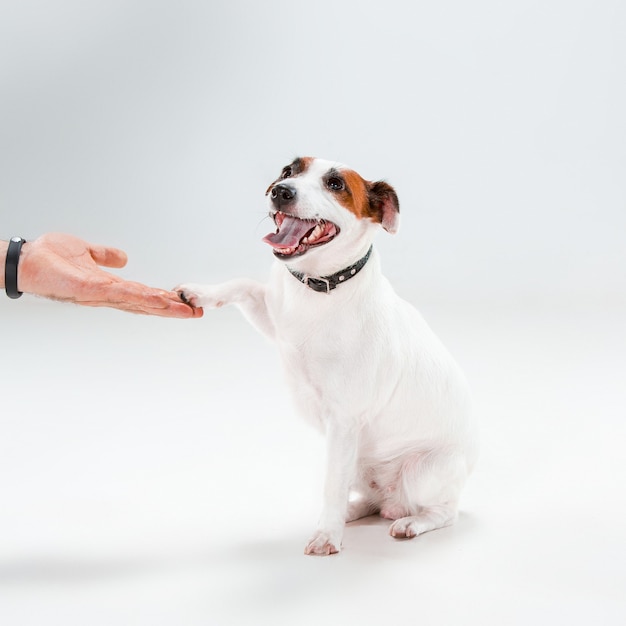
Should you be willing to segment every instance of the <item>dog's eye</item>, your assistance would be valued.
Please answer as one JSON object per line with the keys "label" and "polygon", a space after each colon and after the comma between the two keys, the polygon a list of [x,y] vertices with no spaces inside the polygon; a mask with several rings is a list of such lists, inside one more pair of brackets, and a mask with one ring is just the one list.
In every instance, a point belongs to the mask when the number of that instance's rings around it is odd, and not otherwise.
{"label": "dog's eye", "polygon": [[293,173],[292,169],[289,165],[283,169],[283,170],[281,174],[281,179],[285,179],[291,177]]}
{"label": "dog's eye", "polygon": [[334,176],[327,179],[327,186],[330,190],[335,191],[341,191],[345,189],[345,185],[343,180],[338,177]]}

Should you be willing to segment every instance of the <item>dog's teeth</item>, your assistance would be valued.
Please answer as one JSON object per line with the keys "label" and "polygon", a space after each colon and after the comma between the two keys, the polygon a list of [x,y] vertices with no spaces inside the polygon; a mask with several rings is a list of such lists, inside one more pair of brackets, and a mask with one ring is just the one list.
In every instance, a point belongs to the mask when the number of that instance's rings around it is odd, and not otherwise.
{"label": "dog's teeth", "polygon": [[313,240],[318,239],[322,232],[322,228],[320,224],[318,224],[307,239],[305,241]]}

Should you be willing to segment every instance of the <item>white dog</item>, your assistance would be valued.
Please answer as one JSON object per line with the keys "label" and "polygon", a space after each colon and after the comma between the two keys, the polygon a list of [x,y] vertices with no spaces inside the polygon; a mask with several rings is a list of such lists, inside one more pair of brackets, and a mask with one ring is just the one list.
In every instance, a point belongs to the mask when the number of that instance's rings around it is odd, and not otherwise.
{"label": "white dog", "polygon": [[197,307],[216,307],[235,303],[256,328],[276,341],[285,366],[290,387],[300,411],[327,436],[327,461],[323,508],[316,532],[305,548],[306,554],[328,555],[340,551],[345,523],[375,513],[391,520],[390,535],[405,539],[452,524],[456,520],[460,493],[475,460],[477,447],[466,382],[455,362],[414,308],[398,297],[381,272],[377,253],[371,243],[380,226],[392,234],[398,228],[399,206],[395,190],[385,182],[369,182],[343,165],[309,157],[296,159],[267,190],[270,212],[278,230],[264,238],[277,258],[268,284],[242,279],[209,286],[186,284],[177,288],[183,300]]}

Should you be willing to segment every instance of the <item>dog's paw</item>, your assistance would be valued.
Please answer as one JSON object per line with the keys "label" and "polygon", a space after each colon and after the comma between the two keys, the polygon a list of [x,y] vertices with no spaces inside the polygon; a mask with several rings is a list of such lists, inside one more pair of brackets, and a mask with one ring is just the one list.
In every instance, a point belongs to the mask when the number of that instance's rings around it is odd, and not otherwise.
{"label": "dog's paw", "polygon": [[454,516],[445,517],[427,509],[425,509],[417,515],[402,517],[394,522],[389,528],[389,534],[393,537],[399,539],[409,539],[430,531],[448,526],[454,522]]}
{"label": "dog's paw", "polygon": [[311,555],[326,556],[338,553],[341,548],[342,531],[330,531],[320,530],[316,532],[307,545],[305,549],[305,555]]}
{"label": "dog's paw", "polygon": [[390,535],[395,538],[404,539],[412,538],[427,532],[452,525],[456,520],[458,514],[456,508],[448,505],[439,505],[441,506],[422,507],[417,515],[408,516],[398,519],[390,526],[389,531]]}
{"label": "dog's paw", "polygon": [[224,302],[220,300],[214,289],[209,285],[202,285],[190,283],[180,285],[174,288],[174,291],[177,292],[181,300],[187,304],[195,308],[199,307],[208,308],[217,308],[222,306]]}
{"label": "dog's paw", "polygon": [[393,537],[399,539],[410,539],[426,531],[426,528],[421,528],[418,520],[414,517],[405,517],[397,520],[389,527],[389,534]]}

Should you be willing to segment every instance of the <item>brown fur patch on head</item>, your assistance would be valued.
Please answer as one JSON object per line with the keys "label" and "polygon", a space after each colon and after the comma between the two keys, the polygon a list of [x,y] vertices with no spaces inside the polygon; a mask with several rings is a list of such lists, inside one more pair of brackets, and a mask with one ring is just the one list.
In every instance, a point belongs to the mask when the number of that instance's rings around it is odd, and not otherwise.
{"label": "brown fur patch on head", "polygon": [[343,189],[334,191],[334,193],[340,203],[360,219],[371,217],[367,183],[359,174],[351,170],[332,170],[326,175],[327,187],[334,177],[343,182]]}
{"label": "brown fur patch on head", "polygon": [[[332,169],[326,176],[326,183],[342,205],[349,210],[359,219],[369,219],[380,224],[388,231],[392,233],[396,232],[399,210],[399,202],[394,189],[384,181],[370,182],[363,179],[357,172],[348,169],[340,170]],[[343,182],[343,188],[334,191],[331,184],[335,178]]]}
{"label": "brown fur patch on head", "polygon": [[271,191],[272,187],[283,180],[296,176],[305,172],[313,161],[315,159],[311,157],[297,157],[292,163],[284,167],[279,177],[274,181],[270,185],[266,191],[266,195]]}

